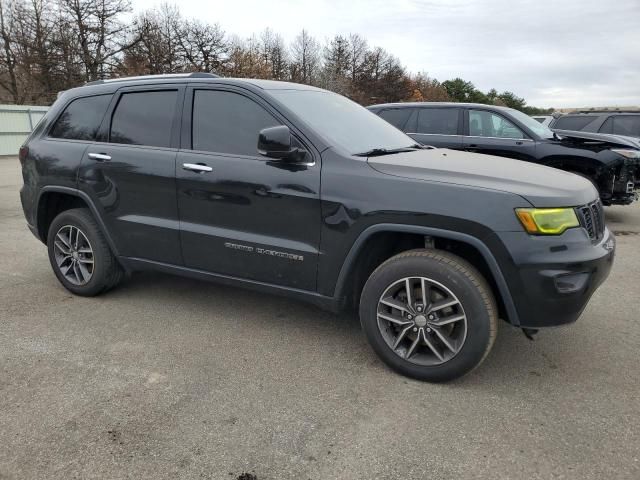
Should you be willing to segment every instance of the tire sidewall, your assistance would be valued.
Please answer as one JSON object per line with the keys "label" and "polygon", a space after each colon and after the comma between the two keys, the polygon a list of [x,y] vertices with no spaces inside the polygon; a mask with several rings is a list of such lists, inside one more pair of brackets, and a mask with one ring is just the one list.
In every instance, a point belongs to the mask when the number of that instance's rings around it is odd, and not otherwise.
{"label": "tire sidewall", "polygon": [[[51,224],[48,232],[47,243],[48,252],[50,263],[55,275],[63,286],[72,293],[84,296],[89,296],[96,295],[104,289],[106,278],[106,268],[102,245],[103,240],[96,231],[95,226],[86,218],[89,216],[88,212],[74,210],[70,210],[62,213],[55,218]],[[86,285],[74,285],[67,280],[62,273],[55,260],[54,249],[54,243],[57,232],[66,225],[70,225],[79,228],[87,238],[93,251],[94,269],[91,279]]]}
{"label": "tire sidewall", "polygon": [[[449,380],[463,375],[474,369],[484,358],[492,343],[491,328],[491,305],[464,270],[471,266],[466,264],[462,270],[458,268],[459,264],[455,265],[437,258],[439,256],[427,256],[415,255],[393,259],[374,272],[366,283],[360,302],[360,317],[363,330],[376,353],[393,369],[409,377],[436,382]],[[391,284],[404,277],[427,277],[447,287],[460,301],[467,317],[467,333],[463,347],[455,356],[444,364],[433,366],[416,365],[401,358],[387,345],[377,325],[377,308],[380,297]]]}

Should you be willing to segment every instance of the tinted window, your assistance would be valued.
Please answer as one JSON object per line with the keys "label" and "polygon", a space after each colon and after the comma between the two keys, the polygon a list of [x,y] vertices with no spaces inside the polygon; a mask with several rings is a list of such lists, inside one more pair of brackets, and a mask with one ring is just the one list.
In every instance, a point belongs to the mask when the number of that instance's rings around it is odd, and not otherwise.
{"label": "tinted window", "polygon": [[166,147],[170,147],[171,131],[178,92],[174,91],[156,91],[125,93],[121,97],[113,115],[110,136],[110,141],[114,143],[130,144]]}
{"label": "tinted window", "polygon": [[196,150],[256,156],[259,130],[269,127],[282,124],[261,106],[252,100],[242,95],[230,92],[206,90],[197,90],[194,95],[193,106],[192,141],[192,148]]}
{"label": "tinted window", "polygon": [[598,132],[603,133],[612,134],[613,132],[613,117],[609,117],[603,124]]}
{"label": "tinted window", "polygon": [[[474,110],[469,110],[469,131],[471,136],[476,136],[521,139],[525,137],[522,131],[511,122],[500,115],[486,111]],[[535,120],[530,120],[534,122]]]}
{"label": "tinted window", "polygon": [[111,99],[111,95],[101,95],[76,99],[69,104],[54,125],[50,133],[50,137],[59,138],[91,141],[95,139],[98,129],[106,112],[109,103]]}
{"label": "tinted window", "polygon": [[592,116],[573,116],[567,115],[559,118],[556,121],[553,125],[553,129],[572,130],[577,131],[581,130],[598,117]]}
{"label": "tinted window", "polygon": [[640,137],[640,115],[621,115],[613,117],[613,133],[619,135],[629,136]]}
{"label": "tinted window", "polygon": [[417,133],[431,134],[458,135],[458,123],[460,110],[456,108],[428,108],[419,110],[418,119]]}
{"label": "tinted window", "polygon": [[384,110],[378,115],[382,118],[397,128],[403,130],[406,124],[408,119],[411,114],[413,109],[407,108],[402,109],[392,109]]}

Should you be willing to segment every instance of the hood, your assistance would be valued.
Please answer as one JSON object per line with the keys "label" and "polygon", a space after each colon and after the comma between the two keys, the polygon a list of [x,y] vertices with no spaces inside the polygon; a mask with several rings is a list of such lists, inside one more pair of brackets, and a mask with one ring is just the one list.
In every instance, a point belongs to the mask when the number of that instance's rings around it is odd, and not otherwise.
{"label": "hood", "polygon": [[640,149],[640,140],[632,137],[618,135],[598,133],[552,129],[556,134],[562,138],[566,138],[591,141],[596,141],[609,143],[615,145]]}
{"label": "hood", "polygon": [[521,196],[536,207],[566,207],[583,205],[594,201],[598,195],[594,186],[585,178],[560,170],[523,161],[487,155],[444,149],[428,149],[382,156],[371,157],[367,160],[370,166],[381,173],[420,180],[447,183],[507,192]]}

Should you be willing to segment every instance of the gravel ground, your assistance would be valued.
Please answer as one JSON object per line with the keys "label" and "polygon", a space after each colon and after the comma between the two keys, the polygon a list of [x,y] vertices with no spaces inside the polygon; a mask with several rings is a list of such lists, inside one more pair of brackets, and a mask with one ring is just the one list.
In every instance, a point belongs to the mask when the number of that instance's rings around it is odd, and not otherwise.
{"label": "gravel ground", "polygon": [[618,257],[611,277],[595,295],[580,321],[573,325],[541,332],[533,343],[507,324],[501,324],[495,347],[485,363],[470,376],[442,386],[407,380],[384,367],[370,350],[354,318],[332,315],[294,301],[170,276],[139,274],[109,294],[91,299],[73,297],[59,285],[49,267],[45,249],[27,230],[17,194],[21,180],[16,159],[0,159],[0,479],[144,478],[279,479],[515,479],[601,479],[640,478],[640,284],[640,206],[606,208],[610,228],[618,233]]}

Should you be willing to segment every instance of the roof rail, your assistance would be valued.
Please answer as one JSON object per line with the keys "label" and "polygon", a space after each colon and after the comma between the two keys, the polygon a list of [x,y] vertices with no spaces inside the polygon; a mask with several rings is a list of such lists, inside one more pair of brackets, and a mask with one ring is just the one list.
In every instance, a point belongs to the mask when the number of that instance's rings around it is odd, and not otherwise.
{"label": "roof rail", "polygon": [[573,111],[567,113],[627,113],[640,113],[640,108],[595,108],[593,109],[581,109]]}
{"label": "roof rail", "polygon": [[85,83],[85,86],[97,85],[102,84],[123,81],[157,79],[187,78],[219,78],[220,76],[216,74],[205,72],[194,72],[190,73],[162,74],[143,75],[139,76],[122,77],[107,79],[97,80]]}

